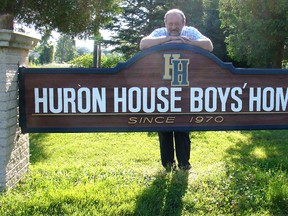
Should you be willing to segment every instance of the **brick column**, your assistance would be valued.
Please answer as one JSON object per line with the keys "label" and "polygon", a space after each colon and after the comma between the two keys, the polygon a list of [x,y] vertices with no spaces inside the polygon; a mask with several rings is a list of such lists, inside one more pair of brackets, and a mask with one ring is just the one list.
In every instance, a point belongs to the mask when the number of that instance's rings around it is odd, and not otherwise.
{"label": "brick column", "polygon": [[4,190],[12,187],[20,180],[22,175],[28,170],[29,164],[29,141],[28,134],[22,134],[18,124],[18,78],[17,74],[19,64],[24,66],[28,64],[28,57],[29,49],[33,49],[38,43],[39,39],[27,36],[23,34],[16,33],[10,30],[0,30],[0,192]]}

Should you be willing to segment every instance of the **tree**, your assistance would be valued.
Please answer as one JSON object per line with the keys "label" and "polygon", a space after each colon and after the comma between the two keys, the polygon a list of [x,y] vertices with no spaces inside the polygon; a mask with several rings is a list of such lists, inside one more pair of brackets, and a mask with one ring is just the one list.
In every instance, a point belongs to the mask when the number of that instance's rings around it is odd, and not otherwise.
{"label": "tree", "polygon": [[80,56],[85,55],[91,53],[91,51],[86,47],[77,47],[79,48],[76,47],[77,56]]}
{"label": "tree", "polygon": [[136,53],[139,49],[139,43],[142,37],[150,33],[155,27],[159,27],[163,25],[163,17],[166,11],[169,7],[169,1],[157,0],[123,0],[120,6],[121,10],[121,14],[118,16],[113,18],[113,23],[112,21],[108,27],[111,31],[115,32],[115,36],[112,37],[112,40],[105,42],[114,46],[115,47],[114,51],[125,53],[124,54],[126,58],[130,57]]}
{"label": "tree", "polygon": [[109,22],[117,11],[117,4],[118,0],[41,0],[2,0],[0,10],[0,28],[9,29],[13,28],[13,19],[16,19],[23,23],[32,25],[39,31],[54,30],[73,36],[86,37],[93,35],[98,32],[100,28],[104,23]]}
{"label": "tree", "polygon": [[40,43],[40,46],[36,48],[36,49],[39,54],[39,58],[38,60],[40,64],[47,64],[53,62],[54,58],[54,47],[49,41],[50,36],[51,36],[50,32],[45,32]]}
{"label": "tree", "polygon": [[191,0],[187,1],[185,0],[177,1],[180,6],[179,8],[185,13],[187,21],[187,25],[193,26],[200,30],[201,34],[202,33],[209,38],[210,38],[213,43],[214,48],[213,53],[223,61],[227,61],[230,60],[227,54],[226,45],[224,42],[225,36],[221,28],[221,24],[219,16],[219,0]]}
{"label": "tree", "polygon": [[58,40],[57,43],[55,57],[57,61],[61,63],[71,61],[76,55],[76,49],[75,40],[69,36],[67,35],[61,35]]}
{"label": "tree", "polygon": [[219,58],[223,61],[231,61],[227,54],[227,50],[225,42],[225,35],[222,29],[221,28],[221,22],[219,16],[219,0],[203,0],[203,27],[200,26],[201,30],[203,34],[210,38],[213,43],[214,47],[213,53]]}
{"label": "tree", "polygon": [[252,0],[220,0],[220,17],[222,22],[222,26],[227,36],[226,41],[228,45],[228,52],[232,59],[240,62],[244,62],[249,66],[253,67],[276,68],[281,68],[284,56],[285,46],[287,50],[288,30],[287,22],[288,18],[288,0],[278,0],[277,3],[273,0],[262,0],[258,1]]}
{"label": "tree", "polygon": [[170,9],[176,7],[180,9],[185,13],[187,21],[187,25],[191,25],[197,28],[207,36],[212,39],[215,48],[214,51],[222,60],[226,60],[227,58],[223,32],[220,28],[219,14],[218,9],[218,0],[170,0],[166,1],[160,0],[124,0],[121,5],[122,13],[114,19],[113,25],[107,26],[111,31],[115,32],[115,35],[111,41],[106,41],[106,42],[115,46],[117,51],[124,53],[127,58],[139,51],[139,43],[141,38],[151,33],[156,28],[163,27],[164,24],[163,19],[165,13]]}
{"label": "tree", "polygon": [[53,62],[53,58],[54,46],[50,44],[45,44],[41,49],[40,55],[39,58],[39,63],[42,64],[48,64]]}
{"label": "tree", "polygon": [[[24,3],[24,0],[2,0],[0,10],[0,29],[8,29],[13,30],[13,21],[15,16],[20,13]],[[18,6],[15,6],[16,5]]]}

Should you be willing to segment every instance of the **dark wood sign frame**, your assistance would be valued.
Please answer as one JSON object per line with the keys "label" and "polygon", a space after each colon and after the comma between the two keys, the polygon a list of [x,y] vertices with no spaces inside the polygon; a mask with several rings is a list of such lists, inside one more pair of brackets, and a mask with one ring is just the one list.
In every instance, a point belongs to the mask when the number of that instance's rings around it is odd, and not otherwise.
{"label": "dark wood sign frame", "polygon": [[102,132],[147,131],[173,131],[238,130],[265,129],[288,129],[288,69],[258,69],[236,68],[230,63],[225,63],[211,53],[196,47],[182,44],[168,44],[153,47],[139,53],[124,63],[120,63],[114,68],[105,69],[87,68],[19,68],[19,87],[20,125],[23,132]]}

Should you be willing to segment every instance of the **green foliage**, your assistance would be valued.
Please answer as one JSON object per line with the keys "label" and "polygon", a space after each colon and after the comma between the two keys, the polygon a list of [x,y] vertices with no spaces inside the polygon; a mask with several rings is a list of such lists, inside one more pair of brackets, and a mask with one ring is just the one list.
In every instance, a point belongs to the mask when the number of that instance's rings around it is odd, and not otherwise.
{"label": "green foliage", "polygon": [[83,55],[75,58],[68,63],[71,64],[71,67],[75,67],[77,68],[81,67],[88,68],[92,67],[93,63],[93,54],[85,54],[87,55]]}
{"label": "green foliage", "polygon": [[77,56],[85,55],[91,53],[91,51],[86,47],[78,47],[77,49],[76,47]]}
{"label": "green foliage", "polygon": [[142,37],[148,34],[156,27],[162,26],[163,22],[163,18],[166,10],[169,6],[169,1],[158,0],[156,1],[141,1],[137,0],[127,1],[126,0],[121,2],[121,14],[113,18],[113,20],[108,27],[111,31],[115,32],[115,36],[113,36],[111,41],[105,41],[115,47],[114,51],[120,52],[124,54],[126,58],[129,58],[139,51],[139,44]]}
{"label": "green foliage", "polygon": [[34,61],[34,63],[47,64],[52,63],[54,60],[54,47],[49,41],[50,36],[50,32],[46,32],[43,36],[40,43],[39,47],[36,47],[35,51],[38,53],[39,53],[39,55],[38,59]]}
{"label": "green foliage", "polygon": [[192,144],[191,156],[192,172],[185,172],[178,170],[167,173],[163,171],[160,161],[158,138],[155,133],[116,133],[30,134],[30,171],[20,182],[16,187],[0,195],[0,215],[126,215],[250,215],[288,215],[288,157],[288,130],[282,130],[278,131],[228,132],[191,132]]}
{"label": "green foliage", "polygon": [[221,24],[219,16],[219,0],[203,0],[203,16],[202,14],[203,23],[202,28],[200,25],[201,30],[203,34],[210,38],[213,43],[214,48],[213,53],[214,54],[224,62],[231,61],[227,54],[226,45],[224,41],[225,41],[225,36],[222,29],[221,28]]}
{"label": "green foliage", "polygon": [[125,59],[122,55],[118,54],[113,54],[109,53],[105,55],[102,55],[101,60],[101,67],[104,68],[112,68],[116,66],[119,62],[124,62],[125,60]]}
{"label": "green foliage", "polygon": [[65,35],[61,35],[58,40],[57,43],[56,49],[55,58],[56,61],[61,63],[65,62],[69,62],[71,60],[75,58],[76,54],[76,49],[75,40],[70,37],[71,36]]}
{"label": "green foliage", "polygon": [[[116,66],[119,62],[121,62],[125,61],[125,59],[122,55],[118,54],[114,54],[108,53],[107,55],[103,54],[101,57],[101,68],[112,68]],[[70,65],[71,63],[71,67],[83,67],[87,68],[92,67],[93,63],[93,56],[92,54],[88,54],[86,55],[80,56],[76,58],[69,62]]]}
{"label": "green foliage", "polygon": [[283,60],[282,64],[282,68],[287,69],[288,69],[288,60]]}
{"label": "green foliage", "polygon": [[42,64],[48,64],[52,62],[53,62],[54,52],[54,46],[50,44],[46,44],[42,46],[41,46],[39,59],[39,63]]}
{"label": "green foliage", "polygon": [[261,1],[247,0],[238,1],[236,0],[220,0],[220,15],[223,28],[227,36],[226,41],[228,44],[228,52],[231,57],[232,58],[237,61],[247,63],[250,67],[281,68],[284,57],[285,42],[287,45],[288,35],[288,27],[287,22],[288,16],[287,12],[288,8],[288,0],[279,0],[276,4],[274,0]]}
{"label": "green foliage", "polygon": [[8,13],[11,14],[21,22],[26,23],[35,27],[39,30],[55,30],[73,36],[92,36],[97,32],[103,24],[109,22],[114,15],[118,13],[117,8],[118,0],[48,0],[50,1],[44,0],[4,0],[3,4],[1,0],[0,14],[4,14]]}
{"label": "green foliage", "polygon": [[[20,13],[23,6],[24,2],[23,0],[1,0],[0,15],[3,14],[12,14],[14,15]],[[16,4],[17,6],[17,7],[15,6]]]}

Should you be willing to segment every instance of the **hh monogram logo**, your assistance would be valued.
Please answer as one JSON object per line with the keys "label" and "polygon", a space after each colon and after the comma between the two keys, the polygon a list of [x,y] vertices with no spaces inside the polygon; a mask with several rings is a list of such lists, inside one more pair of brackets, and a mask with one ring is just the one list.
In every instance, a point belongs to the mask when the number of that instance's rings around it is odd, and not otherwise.
{"label": "hh monogram logo", "polygon": [[164,63],[164,69],[163,80],[171,80],[171,86],[189,86],[188,75],[188,71],[189,59],[181,59],[181,54],[179,54],[165,53],[164,55],[163,53]]}

